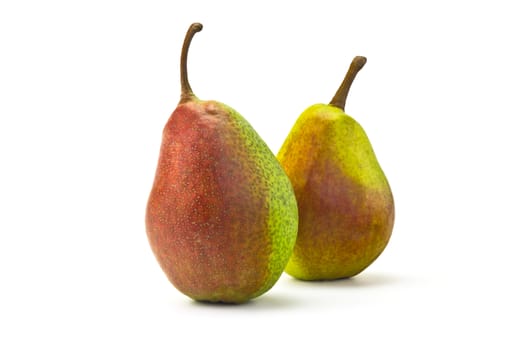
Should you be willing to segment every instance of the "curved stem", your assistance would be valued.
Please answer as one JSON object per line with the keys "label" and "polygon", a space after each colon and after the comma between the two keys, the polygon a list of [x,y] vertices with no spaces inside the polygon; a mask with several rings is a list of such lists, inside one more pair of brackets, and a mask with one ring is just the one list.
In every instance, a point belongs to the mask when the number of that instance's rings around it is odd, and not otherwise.
{"label": "curved stem", "polygon": [[193,99],[194,95],[188,80],[187,65],[187,59],[189,47],[194,35],[198,32],[202,30],[203,26],[199,23],[192,23],[187,31],[183,44],[181,52],[180,65],[180,72],[181,94],[181,98],[180,102],[184,102]]}
{"label": "curved stem", "polygon": [[357,74],[366,63],[366,57],[360,56],[356,56],[353,60],[343,81],[329,104],[344,110],[349,90]]}

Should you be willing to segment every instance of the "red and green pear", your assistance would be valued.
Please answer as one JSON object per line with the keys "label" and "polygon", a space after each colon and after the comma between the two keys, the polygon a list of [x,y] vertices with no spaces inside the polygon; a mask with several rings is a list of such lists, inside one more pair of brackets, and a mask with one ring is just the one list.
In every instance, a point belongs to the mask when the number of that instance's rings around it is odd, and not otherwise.
{"label": "red and green pear", "polygon": [[179,104],[165,125],[155,178],[147,205],[146,230],[150,245],[158,262],[172,284],[184,294],[198,301],[241,303],[261,295],[270,289],[280,277],[289,259],[296,239],[298,223],[298,210],[292,186],[281,166],[266,144],[246,120],[232,108],[220,102],[199,100],[193,93],[187,78],[187,54],[193,36],[203,28],[201,24],[193,23],[188,30],[181,53],[181,96]]}
{"label": "red and green pear", "polygon": [[296,244],[285,271],[293,277],[304,280],[328,280],[345,278],[357,275],[369,266],[384,250],[391,236],[394,222],[394,201],[390,186],[373,150],[372,146],[364,130],[357,121],[345,113],[344,109],[349,89],[357,73],[366,64],[366,57],[358,56],[353,61],[340,87],[329,104],[316,104],[308,108],[300,115],[281,148],[277,156],[293,185],[299,209],[299,229]]}

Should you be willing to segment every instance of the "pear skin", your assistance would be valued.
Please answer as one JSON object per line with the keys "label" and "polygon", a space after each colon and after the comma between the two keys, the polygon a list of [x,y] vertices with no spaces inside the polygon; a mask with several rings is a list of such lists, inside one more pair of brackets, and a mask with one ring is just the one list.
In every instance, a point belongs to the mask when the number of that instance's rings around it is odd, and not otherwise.
{"label": "pear skin", "polygon": [[248,122],[235,110],[220,102],[199,100],[193,93],[188,82],[186,66],[188,48],[194,34],[202,29],[202,24],[194,23],[187,32],[181,55],[181,98],[179,104],[165,125],[156,174],[146,209],[146,230],[151,248],[165,274],[175,287],[189,297],[199,301],[231,303],[241,303],[261,295],[270,289],[282,274],[292,252],[297,233],[298,211],[293,189],[289,180],[272,152]]}
{"label": "pear skin", "polygon": [[357,73],[366,63],[365,57],[359,56],[354,59],[344,80],[330,104],[317,104],[308,108],[300,115],[277,155],[294,188],[299,209],[299,230],[294,250],[285,270],[290,275],[301,280],[330,280],[350,277],[358,274],[368,267],[384,250],[391,236],[394,222],[394,202],[392,192],[386,177],[377,159],[370,142],[364,130],[358,122],[344,112],[346,98],[350,87]]}

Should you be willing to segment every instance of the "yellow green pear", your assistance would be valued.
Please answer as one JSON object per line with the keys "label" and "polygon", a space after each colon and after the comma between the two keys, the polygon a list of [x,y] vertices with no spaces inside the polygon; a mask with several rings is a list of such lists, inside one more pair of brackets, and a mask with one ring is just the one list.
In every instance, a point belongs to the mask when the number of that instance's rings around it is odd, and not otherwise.
{"label": "yellow green pear", "polygon": [[353,61],[340,87],[329,104],[315,104],[305,110],[299,117],[278,153],[277,157],[291,181],[294,189],[299,209],[299,230],[294,250],[285,270],[290,275],[301,280],[331,280],[354,276],[366,269],[384,250],[391,236],[394,223],[394,201],[390,186],[373,150],[372,146],[364,130],[356,120],[346,114],[344,110],[349,89],[357,74],[366,62],[366,57],[356,56]]}

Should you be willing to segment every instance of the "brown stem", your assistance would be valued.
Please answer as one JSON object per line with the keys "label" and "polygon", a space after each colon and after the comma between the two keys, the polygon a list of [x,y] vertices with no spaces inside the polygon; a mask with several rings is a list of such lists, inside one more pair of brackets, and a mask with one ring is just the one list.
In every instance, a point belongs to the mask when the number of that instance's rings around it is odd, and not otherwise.
{"label": "brown stem", "polygon": [[349,90],[357,74],[366,63],[366,57],[360,56],[356,56],[353,60],[343,81],[329,104],[344,110]]}
{"label": "brown stem", "polygon": [[187,59],[189,47],[194,35],[198,32],[202,30],[203,26],[199,23],[192,23],[187,31],[183,44],[181,52],[180,65],[180,71],[181,93],[181,98],[180,103],[185,102],[195,97],[192,90],[188,80],[187,65]]}

